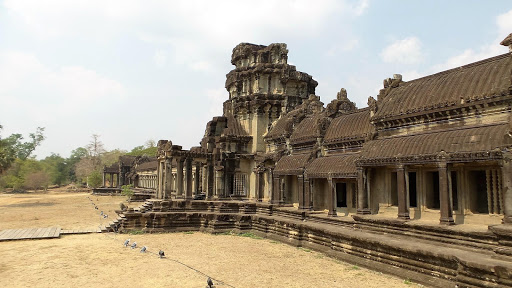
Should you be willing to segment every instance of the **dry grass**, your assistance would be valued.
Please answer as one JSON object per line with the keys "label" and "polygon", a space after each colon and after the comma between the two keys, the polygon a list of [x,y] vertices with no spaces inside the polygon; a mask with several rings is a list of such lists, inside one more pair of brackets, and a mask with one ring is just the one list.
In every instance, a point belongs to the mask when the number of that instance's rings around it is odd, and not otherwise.
{"label": "dry grass", "polygon": [[[204,275],[171,260],[177,260],[235,287],[411,287],[409,283],[401,279],[385,275],[335,260],[308,249],[300,249],[277,242],[259,238],[249,234],[240,236],[228,235],[213,235],[196,232],[184,233],[125,235],[103,234],[71,235],[63,236],[59,239],[0,242],[0,279],[10,287],[206,287],[206,279]],[[0,229],[59,226],[66,229],[96,228],[101,220],[87,198],[90,194],[54,191],[46,193],[15,195],[0,195],[1,217]],[[165,251],[168,259],[160,259],[152,253],[141,254],[138,249],[123,248],[122,243],[127,238],[137,242],[139,246],[146,245],[151,252],[157,252],[159,248]],[[125,198],[105,196],[92,197],[101,209],[109,213]],[[216,287],[230,287],[219,282]]]}

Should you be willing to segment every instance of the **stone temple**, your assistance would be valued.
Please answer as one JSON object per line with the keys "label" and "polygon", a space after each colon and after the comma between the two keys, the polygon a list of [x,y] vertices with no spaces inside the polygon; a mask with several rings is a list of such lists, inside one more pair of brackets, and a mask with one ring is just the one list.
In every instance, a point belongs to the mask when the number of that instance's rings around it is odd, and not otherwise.
{"label": "stone temple", "polygon": [[[266,46],[242,43],[233,48],[231,62],[235,68],[226,75],[227,100],[223,103],[223,115],[208,121],[200,146],[186,150],[170,140],[159,140],[157,158],[126,158],[104,171],[117,176],[117,185],[130,184],[149,192],[147,201],[139,208],[123,211],[115,223],[121,230],[140,229],[150,232],[199,230],[215,233],[227,231],[247,231],[294,245],[311,248],[343,260],[438,287],[501,287],[512,285],[512,52],[407,82],[398,74],[385,79],[378,95],[368,98],[368,108],[357,108],[343,87],[332,102],[325,105],[315,93],[317,82],[309,75],[288,64],[287,45],[279,43]],[[512,33],[500,44],[512,47]]]}

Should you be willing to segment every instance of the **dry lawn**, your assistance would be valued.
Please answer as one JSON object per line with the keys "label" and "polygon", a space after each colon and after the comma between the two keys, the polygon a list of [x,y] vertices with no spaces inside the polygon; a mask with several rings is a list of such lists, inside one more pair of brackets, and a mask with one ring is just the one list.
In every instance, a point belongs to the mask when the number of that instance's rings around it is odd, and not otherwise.
{"label": "dry lawn", "polygon": [[[115,235],[107,234],[64,235],[59,239],[12,241],[0,242],[0,286],[5,287],[205,287],[207,278],[204,274],[222,282],[215,281],[217,287],[409,287],[417,285],[400,279],[334,260],[319,253],[256,237],[245,237],[230,235],[213,235],[196,232],[188,233]],[[59,191],[13,195],[0,193],[0,229],[60,226],[64,229],[93,229],[103,222],[86,197],[91,197],[104,212],[112,214],[124,197],[94,196],[84,193],[72,193]],[[137,249],[124,248],[122,242],[128,238],[137,242],[139,247],[146,244],[150,253],[143,254]],[[154,253],[164,249],[167,257],[161,260]],[[194,270],[174,261],[183,263],[199,271]]]}

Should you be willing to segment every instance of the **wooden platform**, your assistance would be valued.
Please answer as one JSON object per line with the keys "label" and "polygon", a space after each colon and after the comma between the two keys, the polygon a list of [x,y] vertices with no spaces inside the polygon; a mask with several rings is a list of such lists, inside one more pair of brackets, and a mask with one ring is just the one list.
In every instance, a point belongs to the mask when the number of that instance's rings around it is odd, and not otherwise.
{"label": "wooden platform", "polygon": [[0,231],[0,241],[16,240],[35,239],[43,239],[56,238],[60,237],[61,231],[61,227],[50,227],[48,228],[39,228],[17,229],[9,229]]}

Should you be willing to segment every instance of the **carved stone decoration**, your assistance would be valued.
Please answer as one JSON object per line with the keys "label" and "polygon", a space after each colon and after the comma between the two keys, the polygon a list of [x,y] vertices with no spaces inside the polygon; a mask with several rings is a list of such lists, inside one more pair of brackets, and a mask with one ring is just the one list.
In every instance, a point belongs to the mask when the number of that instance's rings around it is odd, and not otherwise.
{"label": "carved stone decoration", "polygon": [[378,98],[377,100],[380,101],[382,100],[390,93],[391,89],[399,87],[402,82],[402,75],[400,74],[394,74],[392,80],[392,78],[388,78],[383,80],[383,86],[384,88],[379,91]]}
{"label": "carved stone decoration", "polygon": [[377,105],[377,100],[371,96],[368,97],[368,101],[367,103],[370,110],[372,114],[372,116],[376,113],[378,108]]}
{"label": "carved stone decoration", "polygon": [[508,46],[509,48],[509,52],[512,52],[512,33],[510,33],[504,40],[499,43],[504,46]]}
{"label": "carved stone decoration", "polygon": [[347,94],[347,92],[345,88],[341,88],[340,90],[341,91],[337,93],[337,100],[344,100],[348,99]]}
{"label": "carved stone decoration", "polygon": [[167,144],[168,140],[159,140],[157,144],[157,155],[158,157],[162,157],[165,156],[165,145]]}
{"label": "carved stone decoration", "polygon": [[321,136],[325,135],[325,133],[327,130],[329,126],[331,118],[324,117],[322,118],[317,119],[315,125],[316,123],[317,134]]}

